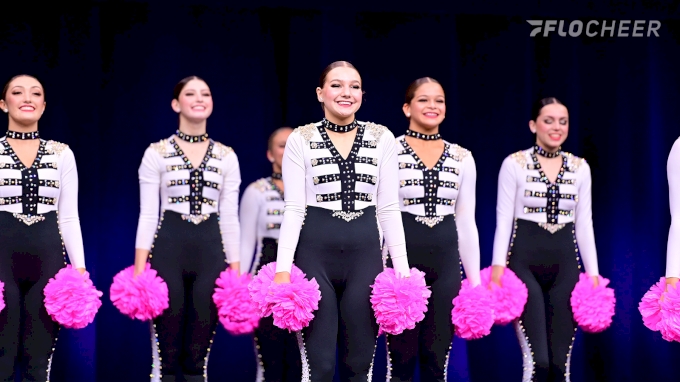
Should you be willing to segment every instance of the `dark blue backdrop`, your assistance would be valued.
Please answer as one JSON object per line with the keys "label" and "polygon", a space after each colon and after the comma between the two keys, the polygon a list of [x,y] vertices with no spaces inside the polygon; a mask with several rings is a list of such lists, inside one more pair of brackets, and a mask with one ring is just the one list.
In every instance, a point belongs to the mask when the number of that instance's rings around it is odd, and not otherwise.
{"label": "dark blue backdrop", "polygon": [[[495,221],[496,179],[503,157],[532,143],[527,124],[531,102],[539,96],[558,96],[570,107],[572,132],[564,148],[586,158],[592,167],[594,222],[601,274],[611,279],[617,294],[617,312],[612,327],[600,335],[578,335],[572,359],[573,381],[633,381],[671,379],[680,373],[680,344],[666,342],[643,326],[636,306],[642,295],[664,273],[666,240],[669,224],[666,160],[672,143],[680,134],[677,111],[680,58],[677,8],[658,2],[586,3],[563,2],[560,10],[540,1],[470,3],[451,5],[436,1],[421,9],[418,3],[372,4],[353,3],[342,8],[291,0],[285,9],[256,1],[226,7],[215,1],[184,1],[184,6],[144,2],[98,2],[77,4],[3,4],[0,14],[0,78],[26,72],[39,76],[45,85],[48,107],[40,124],[43,137],[67,142],[76,154],[80,176],[80,206],[87,265],[96,285],[105,292],[103,305],[94,324],[80,331],[62,330],[54,361],[52,381],[147,381],[151,365],[149,326],[120,315],[107,298],[113,274],[132,263],[138,211],[137,169],[147,144],[173,134],[178,120],[170,108],[172,86],[181,78],[195,74],[205,78],[213,90],[215,110],[208,124],[210,136],[234,148],[240,159],[244,186],[271,171],[265,156],[267,134],[281,125],[296,126],[322,118],[314,93],[321,68],[339,58],[353,62],[362,74],[366,96],[358,118],[387,125],[397,136],[407,127],[401,109],[405,88],[415,78],[429,75],[443,82],[447,95],[448,116],[441,129],[444,137],[471,150],[478,164],[477,211],[483,266],[490,264]],[[456,339],[450,372],[453,381],[520,381],[521,355],[512,327],[498,327],[486,338],[468,343]],[[662,22],[659,38],[528,37],[532,28],[525,19],[656,19]],[[255,364],[249,337],[233,338],[220,328],[210,358],[211,380],[253,381]],[[375,381],[384,376],[384,351],[379,353]]]}

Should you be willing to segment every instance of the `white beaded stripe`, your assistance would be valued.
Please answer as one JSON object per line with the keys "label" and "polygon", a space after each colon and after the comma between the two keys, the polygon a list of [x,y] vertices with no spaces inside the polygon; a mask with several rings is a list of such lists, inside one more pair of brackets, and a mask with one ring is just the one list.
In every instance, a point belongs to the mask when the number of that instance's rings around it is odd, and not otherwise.
{"label": "white beaded stripe", "polygon": [[203,371],[204,381],[207,382],[208,380],[208,372],[207,374],[208,362],[210,353],[212,344],[213,344],[216,331],[213,331],[213,334],[208,347],[207,350],[206,355],[204,359],[204,367],[203,365],[204,373]]}
{"label": "white beaded stripe", "polygon": [[576,332],[578,328],[574,328],[574,334],[572,337],[571,344],[570,344],[565,365],[566,366],[565,375],[565,382],[570,382],[570,366],[571,356],[573,348]]}
{"label": "white beaded stripe", "polygon": [[160,382],[161,374],[162,369],[161,364],[160,350],[158,342],[158,336],[155,330],[155,326],[152,321],[150,325],[151,329],[152,353],[152,371],[150,377],[150,382]]}
{"label": "white beaded stripe", "polygon": [[375,357],[375,355],[377,347],[377,343],[378,337],[376,337],[375,345],[374,346],[374,350],[371,363],[369,369],[367,376],[367,382],[372,382],[373,373],[373,369]]}
{"label": "white beaded stripe", "polygon": [[297,340],[300,351],[301,358],[302,370],[301,382],[310,382],[311,378],[310,369],[307,356],[307,352],[305,346],[302,331],[297,331],[296,336]]}
{"label": "white beaded stripe", "polygon": [[391,374],[392,368],[391,359],[391,355],[389,347],[389,336],[387,335],[385,336],[386,344],[386,356],[387,360],[386,369],[386,382],[390,382],[391,380]]}
{"label": "white beaded stripe", "polygon": [[[47,377],[46,382],[50,382],[51,369],[53,357],[54,352],[56,347],[56,343],[58,339],[58,335],[57,333],[57,337],[54,340],[54,342],[52,348],[52,352],[51,352],[48,360],[47,373]],[[58,328],[58,333],[61,329],[61,327]]]}
{"label": "white beaded stripe", "polygon": [[452,348],[452,344],[450,344],[450,345],[447,352],[444,367],[444,381],[447,381],[448,379],[448,368],[449,364],[450,354]]}
{"label": "white beaded stripe", "polygon": [[259,353],[260,346],[258,342],[258,339],[255,335],[254,340],[254,344],[255,354],[257,359],[256,378],[256,382],[264,382],[264,368],[261,354]]}
{"label": "white beaded stripe", "polygon": [[522,350],[523,358],[523,375],[522,382],[532,382],[532,379],[535,372],[534,367],[533,353],[531,347],[528,336],[527,336],[521,320],[515,320],[514,325],[520,344]]}

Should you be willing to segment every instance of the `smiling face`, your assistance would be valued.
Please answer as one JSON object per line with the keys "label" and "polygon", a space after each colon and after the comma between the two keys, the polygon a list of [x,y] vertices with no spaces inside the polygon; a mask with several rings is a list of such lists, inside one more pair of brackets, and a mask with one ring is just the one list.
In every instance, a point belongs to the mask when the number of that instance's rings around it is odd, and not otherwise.
{"label": "smiling face", "polygon": [[422,84],[416,89],[410,102],[404,104],[403,109],[406,116],[411,119],[411,124],[417,126],[426,131],[435,129],[442,123],[445,117],[446,109],[444,90],[440,84],[435,82],[427,82]]}
{"label": "smiling face", "polygon": [[552,152],[556,151],[565,141],[568,135],[569,127],[569,117],[567,108],[564,105],[556,103],[552,103],[542,107],[538,116],[535,121],[530,121],[529,125],[532,132],[536,134],[536,143],[547,151]]}
{"label": "smiling face", "polygon": [[24,126],[28,126],[37,123],[44,111],[46,105],[43,88],[40,82],[35,78],[28,76],[21,76],[13,79],[8,85],[6,92],[0,102],[0,109],[7,110],[10,120],[17,124]]}
{"label": "smiling face", "polygon": [[334,68],[327,73],[322,87],[316,89],[318,99],[323,105],[326,118],[330,121],[337,124],[344,125],[351,123],[355,118],[356,111],[360,108],[362,101],[361,77],[356,69],[349,67],[344,66]]}
{"label": "smiling face", "polygon": [[203,80],[193,79],[186,83],[180,92],[178,97],[172,101],[172,109],[188,120],[194,122],[198,122],[206,120],[211,114],[213,109],[213,102],[210,90],[207,84]]}

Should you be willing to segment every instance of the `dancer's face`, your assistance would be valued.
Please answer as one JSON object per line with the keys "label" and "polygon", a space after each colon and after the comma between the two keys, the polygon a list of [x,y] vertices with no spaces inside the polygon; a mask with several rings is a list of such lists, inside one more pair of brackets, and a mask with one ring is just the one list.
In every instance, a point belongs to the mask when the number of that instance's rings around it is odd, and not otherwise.
{"label": "dancer's face", "polygon": [[427,130],[431,130],[439,126],[444,121],[446,110],[445,98],[443,89],[440,84],[432,82],[427,82],[419,86],[415,92],[414,96],[409,104],[404,104],[403,111],[408,116],[410,115],[411,122]]}
{"label": "dancer's face", "polygon": [[206,83],[201,80],[193,79],[186,83],[178,98],[172,101],[172,106],[174,110],[189,120],[196,122],[206,120],[211,114],[213,110],[213,102],[210,89]]}
{"label": "dancer's face", "polygon": [[538,117],[535,121],[531,120],[529,124],[532,132],[536,134],[536,143],[549,151],[553,151],[560,147],[567,139],[569,128],[569,117],[567,108],[563,105],[554,103],[546,105],[542,108]]}
{"label": "dancer's face", "polygon": [[322,88],[317,88],[317,94],[319,101],[323,103],[326,118],[335,123],[341,124],[350,123],[355,119],[354,115],[361,105],[362,101],[362,95],[361,78],[359,74],[355,69],[347,67],[337,67],[328,72],[325,82]]}

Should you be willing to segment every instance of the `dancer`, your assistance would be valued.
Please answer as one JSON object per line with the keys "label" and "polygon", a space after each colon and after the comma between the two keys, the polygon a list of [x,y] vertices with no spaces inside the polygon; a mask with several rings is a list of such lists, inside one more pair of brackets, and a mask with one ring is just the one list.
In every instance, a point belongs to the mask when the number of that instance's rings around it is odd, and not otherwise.
{"label": "dancer", "polygon": [[452,301],[461,288],[460,259],[473,288],[480,284],[480,253],[477,227],[475,221],[475,195],[476,169],[474,159],[468,150],[443,140],[439,132],[439,126],[445,118],[446,108],[444,90],[438,81],[426,76],[413,82],[407,89],[403,112],[410,122],[405,135],[398,137],[400,190],[399,195],[409,260],[411,265],[426,273],[426,281],[432,292],[425,319],[412,330],[408,330],[397,336],[388,336],[387,340],[390,359],[391,381],[413,381],[417,358],[420,358],[420,381],[445,381],[449,354],[454,333],[451,315]]}
{"label": "dancer", "polygon": [[362,82],[358,72],[349,62],[339,61],[331,64],[323,71],[316,92],[325,114],[323,121],[299,127],[289,136],[283,159],[283,182],[285,186],[285,211],[278,248],[275,283],[289,282],[293,260],[309,279],[315,278],[319,285],[321,296],[319,308],[309,326],[297,333],[302,349],[303,381],[330,382],[334,377],[337,344],[339,348],[339,372],[341,381],[368,381],[372,372],[372,361],[378,329],[370,301],[371,285],[383,268],[379,227],[385,237],[397,274],[406,276],[410,274],[398,201],[398,166],[394,135],[385,126],[355,120],[355,114],[362,102]]}
{"label": "dancer", "polygon": [[498,185],[497,224],[493,249],[492,281],[499,285],[506,264],[528,287],[528,300],[522,315],[515,325],[524,355],[524,381],[569,381],[570,356],[576,328],[570,303],[570,295],[580,277],[580,258],[595,287],[598,283],[598,267],[592,220],[590,167],[583,159],[561,150],[561,146],[567,138],[569,129],[568,109],[555,97],[540,99],[534,106],[529,127],[535,135],[535,144],[532,148],[515,153],[505,159],[500,170]]}
{"label": "dancer", "polygon": [[9,116],[8,131],[0,140],[0,240],[0,281],[4,283],[5,307],[0,313],[0,381],[15,381],[15,366],[18,360],[22,380],[41,381],[49,380],[51,361],[60,326],[46,312],[44,289],[48,282],[65,264],[66,253],[73,267],[83,274],[85,270],[83,244],[78,212],[78,176],[74,154],[68,146],[59,142],[41,139],[37,125],[46,107],[44,87],[36,78],[28,75],[14,76],[4,87],[0,99],[0,108]]}
{"label": "dancer", "polygon": [[[274,131],[269,137],[268,144],[267,157],[272,164],[272,175],[258,180],[250,184],[246,189],[241,200],[240,209],[241,239],[241,271],[257,274],[261,267],[275,260],[277,251],[281,223],[283,219],[284,203],[284,188],[281,171],[283,155],[287,139],[293,129],[289,127],[283,127]],[[295,334],[279,328],[273,325],[272,316],[260,319],[259,327],[255,330],[255,340],[258,360],[257,381],[276,382],[290,382],[299,381],[301,374],[300,355]]]}
{"label": "dancer", "polygon": [[136,241],[135,276],[143,272],[147,262],[167,284],[169,293],[169,308],[153,321],[161,367],[158,372],[163,382],[174,382],[177,375],[181,373],[187,382],[203,381],[207,376],[207,365],[210,346],[218,320],[216,307],[212,299],[216,279],[225,268],[225,261],[235,270],[239,270],[239,245],[238,198],[241,179],[237,157],[231,148],[208,138],[206,122],[214,107],[209,86],[200,78],[193,76],[184,79],[176,85],[171,106],[179,116],[179,127],[174,135],[153,144],[145,151],[139,171],[141,209]]}
{"label": "dancer", "polygon": [[666,283],[668,288],[670,286],[676,287],[680,276],[680,137],[675,142],[669,155],[667,163],[667,175],[669,186],[669,197],[671,216],[672,220],[668,238],[667,249]]}

